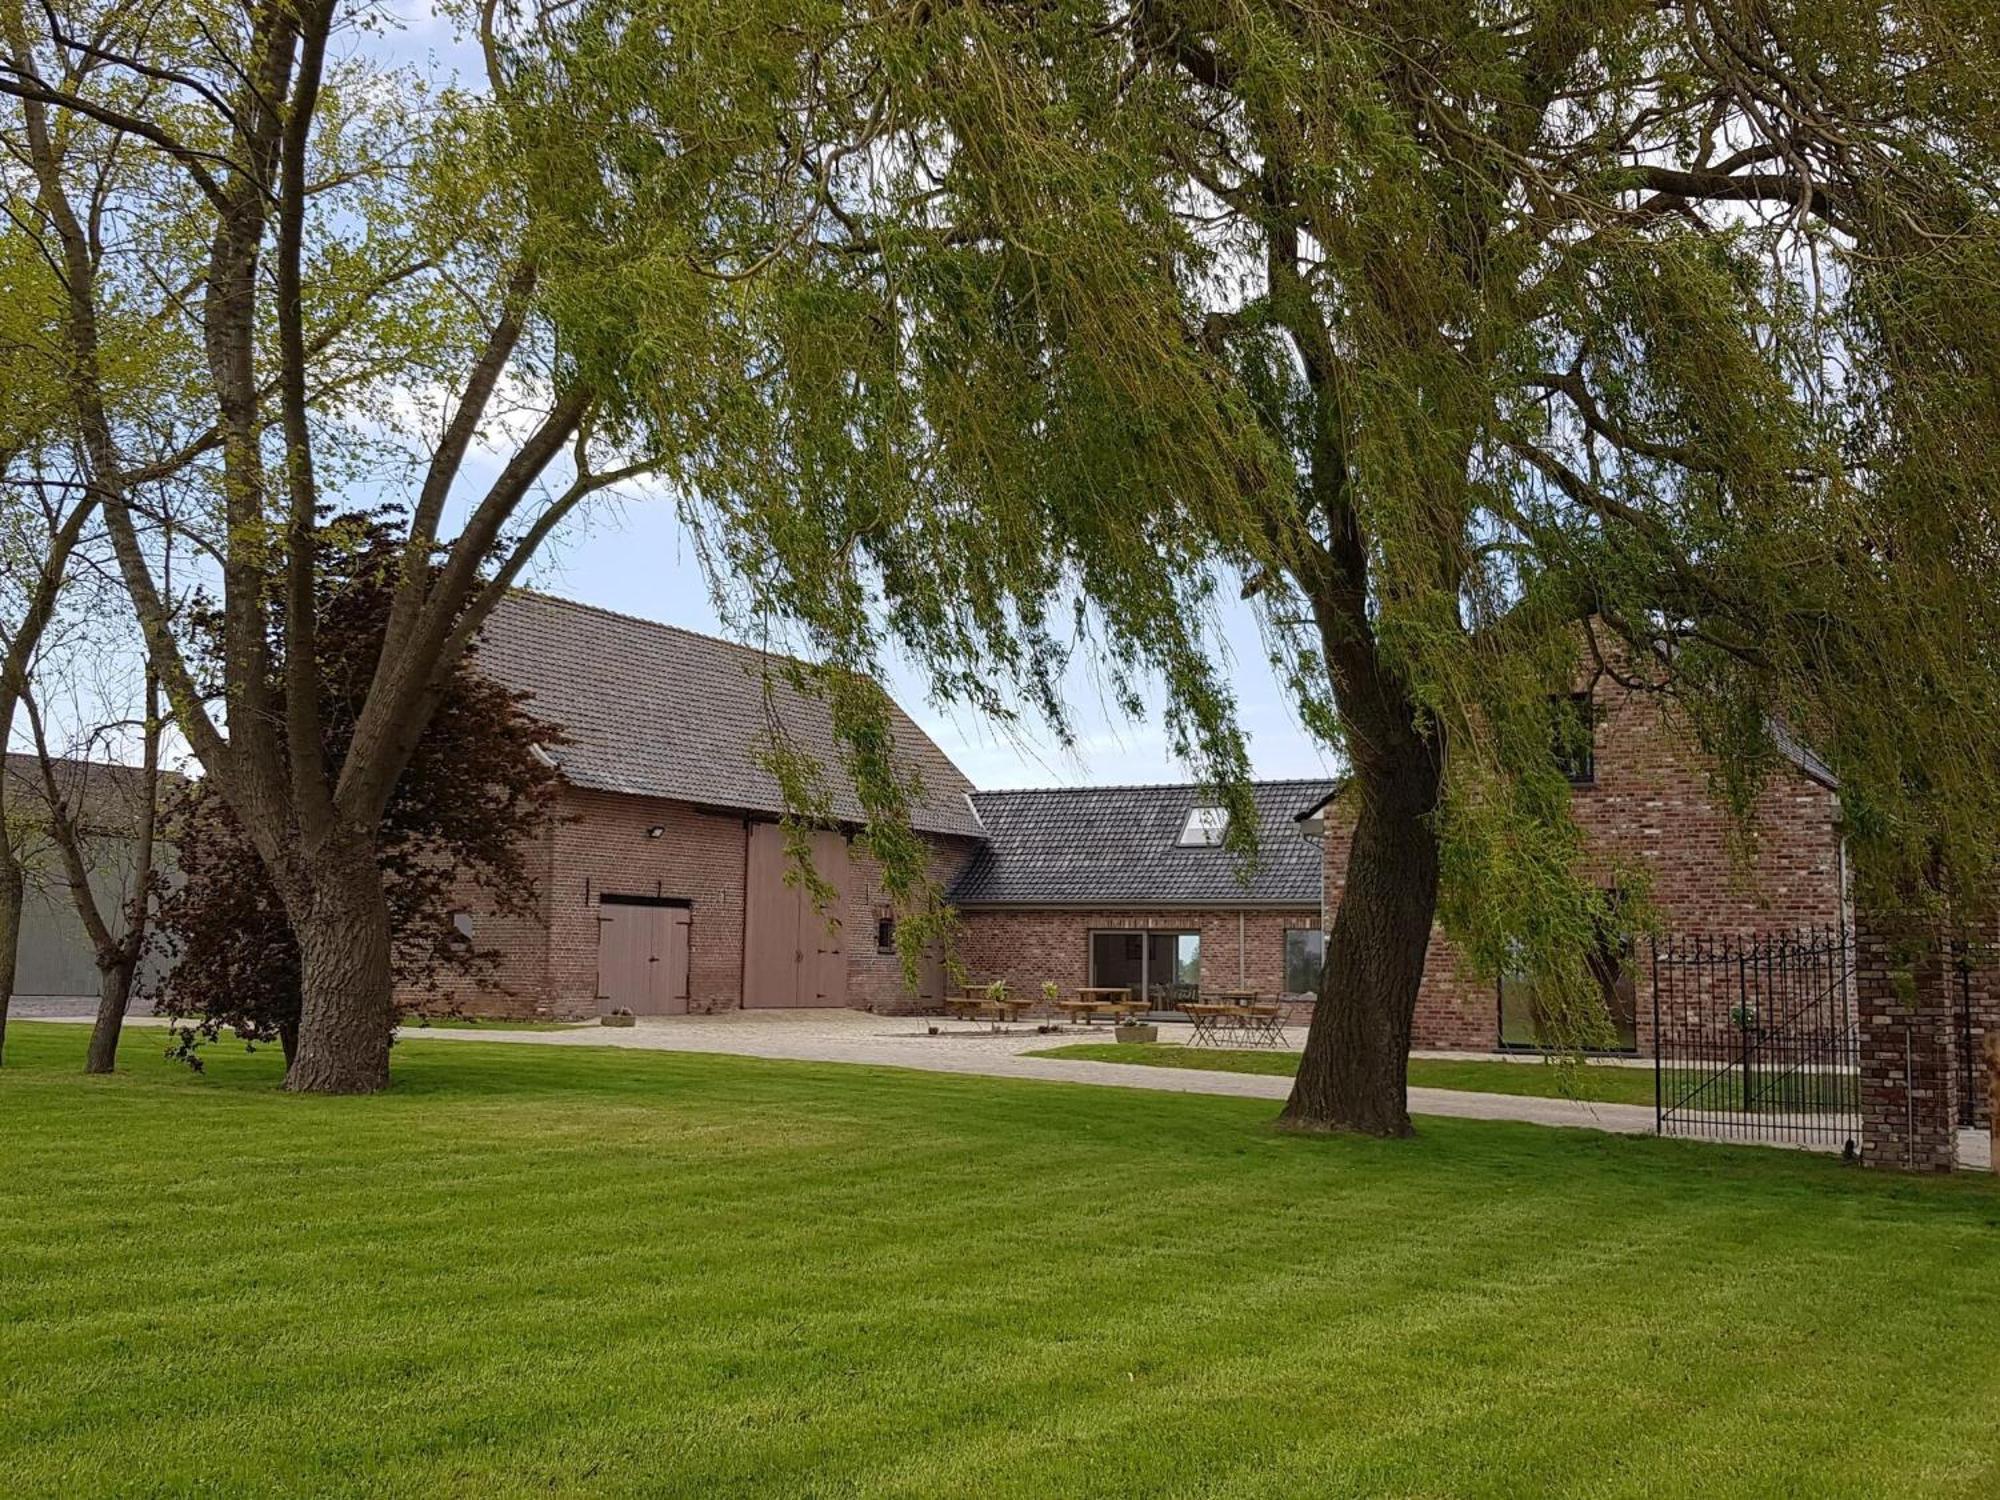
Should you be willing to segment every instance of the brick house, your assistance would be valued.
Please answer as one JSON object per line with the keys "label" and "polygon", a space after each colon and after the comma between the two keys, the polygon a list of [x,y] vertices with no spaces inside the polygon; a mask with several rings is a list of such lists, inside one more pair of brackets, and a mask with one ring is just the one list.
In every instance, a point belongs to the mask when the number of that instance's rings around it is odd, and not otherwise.
{"label": "brick house", "polygon": [[971,977],[1003,977],[1026,994],[1051,981],[1066,993],[1082,985],[1130,986],[1143,993],[1179,983],[1305,995],[1315,988],[1321,960],[1321,849],[1296,826],[1297,808],[1328,796],[1331,782],[1265,781],[1252,787],[1259,820],[1259,857],[1249,871],[1221,843],[1224,816],[1192,785],[1168,785],[973,792],[985,837],[950,893],[964,924],[959,959]]}
{"label": "brick house", "polygon": [[[1572,756],[1573,811],[1598,879],[1615,888],[1621,871],[1644,870],[1662,927],[1669,933],[1743,937],[1815,926],[1845,931],[1851,927],[1837,785],[1830,771],[1787,733],[1773,734],[1784,761],[1765,788],[1750,825],[1748,850],[1737,851],[1737,825],[1710,789],[1703,761],[1663,700],[1625,689],[1606,676],[1585,690],[1593,734],[1589,755]],[[1533,995],[1522,980],[1479,975],[1441,931],[1434,929],[1415,1017],[1414,1040],[1418,1048],[1480,1051],[1537,1045]],[[1608,955],[1607,1005],[1625,1050],[1649,1050],[1651,1043],[1651,976],[1642,952]],[[1324,859],[1324,899],[1329,921],[1343,890],[1352,824],[1338,790],[1300,812],[1301,825],[1321,831]]]}
{"label": "brick house", "polygon": [[[836,828],[814,834],[816,870],[840,893],[832,925],[784,878],[788,865],[778,821],[784,805],[779,783],[759,754],[777,724],[793,744],[831,764],[836,751],[828,709],[771,672],[775,659],[749,647],[539,594],[518,591],[502,603],[484,627],[475,650],[481,671],[527,696],[529,712],[563,727],[570,741],[547,753],[563,776],[559,809],[528,854],[539,891],[538,909],[526,919],[498,916],[469,891],[454,919],[469,941],[500,958],[491,982],[434,997],[405,992],[403,1002],[490,1015],[589,1017],[614,1008],[659,1015],[753,1007],[852,1006],[892,1009],[935,1003],[942,974],[932,965],[915,992],[907,985],[893,947],[893,915],[867,861],[849,843],[862,812],[850,789],[831,786]],[[892,732],[923,788],[911,821],[932,843],[939,878],[952,878],[982,833],[967,796],[971,786],[941,750],[898,709]]]}

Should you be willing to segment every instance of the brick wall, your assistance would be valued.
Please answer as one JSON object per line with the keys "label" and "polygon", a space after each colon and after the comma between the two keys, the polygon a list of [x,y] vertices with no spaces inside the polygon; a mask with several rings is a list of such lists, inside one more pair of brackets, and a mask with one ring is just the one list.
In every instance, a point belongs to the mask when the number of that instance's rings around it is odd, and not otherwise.
{"label": "brick wall", "polygon": [[[1756,813],[1746,860],[1738,858],[1736,823],[1708,789],[1705,770],[1686,733],[1656,698],[1629,694],[1606,678],[1596,685],[1595,780],[1575,789],[1573,805],[1594,876],[1609,888],[1628,870],[1645,871],[1664,928],[1670,932],[1745,935],[1842,924],[1846,914],[1836,794],[1787,765],[1765,790]],[[1415,1044],[1421,1049],[1488,1050],[1499,1043],[1497,980],[1479,972],[1435,929],[1415,1016]],[[1325,900],[1331,914],[1344,886],[1351,821],[1337,801],[1328,813],[1325,853]],[[1651,977],[1643,946],[1635,958],[1641,1050],[1650,1048]]]}
{"label": "brick wall", "polygon": [[[688,1007],[692,1013],[731,1009],[741,1004],[746,829],[742,818],[700,811],[681,802],[572,789],[564,798],[565,820],[557,826],[552,862],[549,994],[556,1014],[588,1016],[597,1014],[597,898],[604,893],[681,898],[690,903]],[[658,839],[647,835],[655,825],[664,830]]]}
{"label": "brick wall", "polygon": [[1089,933],[1096,931],[1199,931],[1201,983],[1211,987],[1246,987],[1270,993],[1281,992],[1284,982],[1284,933],[1288,928],[1317,929],[1320,915],[1316,910],[1264,910],[1192,909],[1176,911],[1084,910],[971,908],[962,912],[963,932],[958,955],[970,983],[1005,978],[1017,993],[1036,993],[1047,980],[1067,994],[1089,983]]}
{"label": "brick wall", "polygon": [[[481,1016],[587,1018],[597,1015],[598,901],[604,893],[683,899],[689,903],[689,1010],[700,1014],[742,1006],[747,828],[744,817],[708,812],[674,801],[566,788],[557,817],[537,836],[533,864],[541,892],[533,918],[502,918],[470,887],[461,894],[461,908],[472,913],[475,942],[502,955],[494,982],[473,987],[454,985],[437,998],[401,991],[401,1002]],[[837,916],[848,933],[850,1006],[887,1011],[915,1009],[917,1002],[897,958],[876,953],[876,917],[890,913],[888,900],[872,862],[858,854]],[[939,839],[932,867],[935,878],[948,884],[970,856],[972,841]]]}
{"label": "brick wall", "polygon": [[[896,916],[894,907],[881,881],[879,869],[865,853],[857,849],[851,851],[852,874],[844,916],[850,932],[848,1006],[890,1015],[935,1007],[936,995],[925,1000],[910,986],[899,955],[878,950],[877,937],[879,920]],[[978,846],[972,839],[933,838],[929,874],[947,892]]]}
{"label": "brick wall", "polygon": [[550,884],[549,872],[554,842],[555,824],[547,823],[529,842],[524,859],[536,886],[535,907],[526,915],[499,915],[484,892],[462,877],[454,886],[453,909],[471,916],[473,944],[496,955],[498,964],[472,985],[459,978],[444,979],[435,990],[399,984],[394,994],[397,1005],[408,1011],[485,1016],[533,1017],[548,1014],[547,991]]}
{"label": "brick wall", "polygon": [[1856,924],[1855,987],[1860,1036],[1862,1159],[1865,1165],[1915,1171],[1950,1171],[1957,1163],[1959,1065],[1956,1057],[1952,967],[1935,942],[1864,915]]}
{"label": "brick wall", "polygon": [[1986,1049],[1989,1038],[2000,1036],[2000,923],[1989,913],[1980,927],[1956,945],[1948,979],[1953,988],[1953,1047],[1962,1048],[1969,1059],[1969,1091],[1964,1102],[1969,1102],[1973,1125],[1990,1130],[1993,1124],[1993,1101],[1986,1063]]}

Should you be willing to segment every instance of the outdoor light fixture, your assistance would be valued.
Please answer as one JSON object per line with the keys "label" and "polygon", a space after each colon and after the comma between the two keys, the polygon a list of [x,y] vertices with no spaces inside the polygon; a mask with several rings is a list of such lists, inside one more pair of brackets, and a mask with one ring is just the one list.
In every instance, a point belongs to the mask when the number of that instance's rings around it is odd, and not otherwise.
{"label": "outdoor light fixture", "polygon": [[646,837],[649,839],[658,839],[663,837],[665,830],[663,825],[652,825],[646,831]]}

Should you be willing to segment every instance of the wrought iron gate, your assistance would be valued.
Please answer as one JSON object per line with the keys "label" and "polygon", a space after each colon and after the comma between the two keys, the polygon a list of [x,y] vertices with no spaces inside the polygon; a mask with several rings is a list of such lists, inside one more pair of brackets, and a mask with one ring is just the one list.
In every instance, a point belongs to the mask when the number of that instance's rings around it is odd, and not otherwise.
{"label": "wrought iron gate", "polygon": [[1745,938],[1700,936],[1656,941],[1653,954],[1653,1013],[1657,1126],[1661,1134],[1785,1142],[1854,1152],[1860,1132],[1859,1048],[1848,941],[1843,931],[1811,928],[1796,933]]}

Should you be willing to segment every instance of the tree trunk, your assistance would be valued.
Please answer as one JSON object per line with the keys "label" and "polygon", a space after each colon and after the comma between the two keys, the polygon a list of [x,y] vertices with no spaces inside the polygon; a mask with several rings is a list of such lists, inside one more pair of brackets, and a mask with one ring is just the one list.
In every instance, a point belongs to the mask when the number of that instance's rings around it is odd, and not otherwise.
{"label": "tree trunk", "polygon": [[24,877],[11,849],[0,850],[0,1062],[4,1062],[6,1026],[13,994],[24,891]]}
{"label": "tree trunk", "polygon": [[1415,1008],[1436,909],[1439,867],[1437,844],[1429,819],[1437,803],[1438,775],[1428,756],[1371,773],[1358,768],[1345,793],[1357,806],[1343,897],[1332,919],[1319,995],[1296,1080],[1279,1122],[1288,1128],[1313,1131],[1346,1130],[1387,1137],[1412,1134],[1407,1105],[1407,1063]]}
{"label": "tree trunk", "polygon": [[85,1071],[91,1074],[108,1074],[113,1071],[125,1016],[139,959],[138,952],[120,952],[111,963],[100,965],[100,998],[87,1053]]}
{"label": "tree trunk", "polygon": [[392,1014],[392,979],[389,918],[381,874],[371,844],[350,836],[311,857],[311,889],[293,923],[300,951],[302,1002],[298,1038],[284,1085],[289,1091],[348,1094],[378,1091],[387,1086]]}

